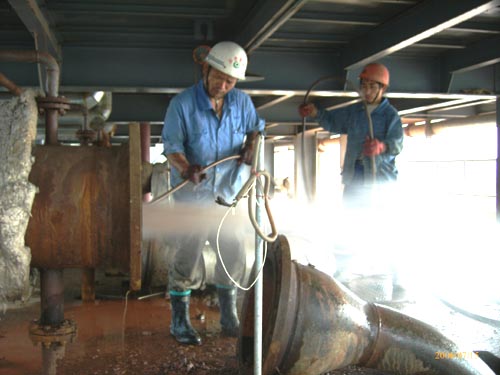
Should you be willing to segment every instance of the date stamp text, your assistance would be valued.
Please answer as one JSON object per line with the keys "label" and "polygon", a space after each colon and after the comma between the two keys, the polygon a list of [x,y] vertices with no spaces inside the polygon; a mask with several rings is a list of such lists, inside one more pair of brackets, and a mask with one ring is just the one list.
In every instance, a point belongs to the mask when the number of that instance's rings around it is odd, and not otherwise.
{"label": "date stamp text", "polygon": [[454,352],[436,351],[435,354],[435,360],[452,359],[475,359],[479,358],[479,356],[477,352],[472,351]]}

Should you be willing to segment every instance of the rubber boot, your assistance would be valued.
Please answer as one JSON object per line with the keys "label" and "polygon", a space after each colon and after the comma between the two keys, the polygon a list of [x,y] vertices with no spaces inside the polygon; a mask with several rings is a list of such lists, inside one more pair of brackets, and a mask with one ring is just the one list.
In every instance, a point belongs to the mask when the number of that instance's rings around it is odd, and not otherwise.
{"label": "rubber boot", "polygon": [[234,288],[227,288],[217,287],[217,291],[218,295],[220,310],[221,317],[220,318],[220,322],[223,334],[227,336],[233,337],[237,337],[239,333],[239,321],[237,313],[237,303],[236,305],[237,290]]}
{"label": "rubber boot", "polygon": [[170,297],[172,312],[172,317],[170,329],[170,332],[179,343],[191,345],[201,345],[201,338],[197,331],[192,326],[190,322],[189,311],[190,295],[172,295],[171,292]]}

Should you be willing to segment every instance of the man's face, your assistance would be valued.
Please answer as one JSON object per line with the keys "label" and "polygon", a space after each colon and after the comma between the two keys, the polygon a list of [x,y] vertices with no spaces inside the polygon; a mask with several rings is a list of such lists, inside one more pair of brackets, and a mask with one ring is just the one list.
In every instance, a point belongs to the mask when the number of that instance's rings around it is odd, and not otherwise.
{"label": "man's face", "polygon": [[235,84],[237,83],[237,79],[221,72],[215,68],[211,68],[208,72],[207,81],[207,89],[209,96],[215,99],[220,99],[224,97],[230,90],[234,88]]}
{"label": "man's face", "polygon": [[370,104],[378,104],[382,101],[382,96],[385,90],[385,87],[379,83],[375,81],[369,80],[362,80],[360,85],[361,93],[364,99]]}

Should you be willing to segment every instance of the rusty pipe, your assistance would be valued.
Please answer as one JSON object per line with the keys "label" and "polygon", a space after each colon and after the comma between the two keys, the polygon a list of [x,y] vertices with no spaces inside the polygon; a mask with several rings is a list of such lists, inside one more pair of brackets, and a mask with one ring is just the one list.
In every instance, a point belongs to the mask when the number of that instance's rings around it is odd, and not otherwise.
{"label": "rusty pipe", "polygon": [[58,114],[57,110],[46,110],[45,115],[45,122],[46,120],[45,129],[45,140],[46,138],[45,144],[50,145],[56,145],[58,142]]}
{"label": "rusty pipe", "polygon": [[22,92],[22,90],[13,82],[7,78],[4,74],[0,73],[0,85],[3,86],[14,95],[16,96],[20,96]]}
{"label": "rusty pipe", "polygon": [[[140,130],[141,152],[141,159],[143,168],[147,168],[146,166],[150,164],[150,154],[151,140],[150,141],[151,134],[151,127],[149,122],[140,122]],[[151,189],[151,181],[149,180],[147,189],[145,189],[149,191],[143,193],[143,202],[149,202],[152,200]]]}
{"label": "rusty pipe", "polygon": [[493,371],[479,358],[477,352],[460,348],[433,327],[425,323],[405,315],[388,307],[376,304],[367,304],[367,316],[371,316],[370,324],[377,324],[377,330],[372,329],[377,336],[371,347],[366,347],[364,360],[357,363],[364,367],[381,369],[401,374],[433,373],[455,375],[494,375]]}
{"label": "rusty pipe", "polygon": [[49,345],[42,345],[42,364],[43,362],[42,371],[42,375],[57,375],[57,362],[63,358],[65,354],[65,346],[58,343],[52,343]]}
{"label": "rusty pipe", "polygon": [[46,52],[30,51],[4,50],[0,52],[0,61],[9,62],[18,62],[41,63],[46,66],[48,80],[47,95],[53,97],[58,97],[60,71],[59,66],[55,58]]}
{"label": "rusty pipe", "polygon": [[[20,62],[41,63],[45,65],[47,73],[47,90],[46,94],[51,101],[55,100],[56,105],[54,107],[53,103],[44,103],[43,106],[48,106],[45,108],[46,124],[46,144],[54,145],[58,143],[57,138],[58,122],[57,124],[58,115],[58,111],[65,108],[63,100],[59,100],[58,96],[60,72],[59,66],[55,58],[48,53],[35,51],[22,51],[4,50],[0,52],[0,61],[15,62]],[[41,104],[39,101],[39,108]]]}
{"label": "rusty pipe", "polygon": [[[493,371],[479,358],[473,358],[475,352],[463,350],[431,326],[388,307],[364,301],[334,279],[310,266],[304,266],[292,261],[288,241],[281,234],[276,242],[270,244],[263,272],[264,292],[263,303],[266,314],[263,323],[263,348],[262,373],[268,375],[277,373],[290,375],[307,374],[320,374],[353,365],[404,375],[427,373],[447,375],[494,375]],[[238,344],[238,355],[241,373],[250,375],[253,358],[253,322],[252,309],[253,290],[245,295],[243,304],[241,326]],[[435,357],[443,353],[447,358]],[[458,358],[459,353],[463,353],[463,358]]]}
{"label": "rusty pipe", "polygon": [[41,313],[40,324],[44,326],[60,326],[64,320],[64,286],[62,270],[56,269],[41,269],[40,272],[41,294]]}
{"label": "rusty pipe", "polygon": [[460,119],[456,119],[448,120],[436,123],[428,123],[425,125],[417,125],[411,124],[404,128],[404,134],[410,137],[425,136],[429,137],[457,127],[475,126],[486,125],[495,125],[496,121],[496,113],[491,114],[477,115],[476,116]]}

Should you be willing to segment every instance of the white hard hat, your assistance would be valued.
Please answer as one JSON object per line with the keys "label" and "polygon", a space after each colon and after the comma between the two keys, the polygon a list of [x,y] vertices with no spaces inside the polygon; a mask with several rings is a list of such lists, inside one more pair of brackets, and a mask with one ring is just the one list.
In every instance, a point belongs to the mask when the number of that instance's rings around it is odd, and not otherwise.
{"label": "white hard hat", "polygon": [[245,80],[245,73],[248,61],[246,53],[244,49],[236,43],[228,41],[220,42],[213,46],[206,58],[206,62],[212,67],[226,74],[239,80]]}

